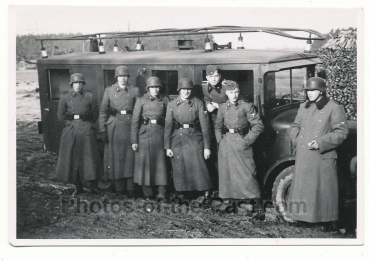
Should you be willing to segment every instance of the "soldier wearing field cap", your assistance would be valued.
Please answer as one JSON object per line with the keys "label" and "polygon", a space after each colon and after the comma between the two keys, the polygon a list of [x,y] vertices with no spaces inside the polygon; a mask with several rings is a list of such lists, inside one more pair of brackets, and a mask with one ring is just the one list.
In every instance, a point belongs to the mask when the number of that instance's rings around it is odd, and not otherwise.
{"label": "soldier wearing field cap", "polygon": [[[327,224],[338,219],[338,193],[337,170],[336,166],[337,154],[335,148],[341,144],[348,136],[348,129],[346,117],[343,106],[337,104],[326,96],[326,85],[323,79],[318,77],[313,77],[308,79],[305,90],[308,97],[308,101],[301,104],[294,122],[291,126],[290,134],[293,147],[296,147],[296,157],[295,172],[293,177],[289,195],[289,201],[288,205],[294,205],[288,211],[287,216],[293,220],[311,223],[324,222]],[[306,206],[306,210],[295,209],[294,207],[302,203]]]}
{"label": "soldier wearing field cap", "polygon": [[218,67],[214,65],[208,65],[206,68],[206,77],[207,81],[203,84],[202,83],[202,88],[204,96],[205,105],[208,112],[211,118],[213,125],[216,121],[217,110],[218,112],[219,105],[227,101],[228,99],[227,95],[226,95],[222,85],[222,81],[220,71]]}
{"label": "soldier wearing field cap", "polygon": [[169,101],[168,97],[159,92],[162,86],[159,77],[149,77],[146,82],[146,89],[149,91],[143,96],[138,98],[135,105],[132,118],[131,137],[132,148],[135,152],[134,182],[142,187],[144,195],[147,199],[153,199],[156,192],[154,189],[157,188],[158,199],[165,199],[166,192],[165,188],[167,184],[167,160],[166,153],[164,149],[164,130],[166,110]]}
{"label": "soldier wearing field cap", "polygon": [[124,66],[120,66],[115,69],[115,76],[117,83],[105,89],[104,95],[100,109],[99,125],[100,131],[100,136],[108,145],[107,153],[104,154],[104,163],[107,167],[109,171],[109,179],[114,180],[116,192],[121,195],[126,193],[129,198],[134,197],[134,185],[133,181],[134,161],[135,154],[131,147],[130,137],[131,129],[131,122],[133,109],[139,92],[137,87],[128,83],[130,75],[128,68]]}
{"label": "soldier wearing field cap", "polygon": [[78,195],[84,191],[82,181],[90,181],[91,185],[91,192],[95,194],[102,194],[103,192],[99,191],[97,185],[98,176],[102,170],[102,166],[100,160],[96,140],[95,129],[93,124],[98,118],[98,108],[97,101],[92,92],[86,91],[83,87],[86,83],[83,75],[79,73],[71,74],[70,83],[71,89],[63,93],[59,101],[58,111],[57,116],[59,120],[64,122],[64,128],[62,134],[60,145],[59,156],[56,171],[56,179],[68,183],[75,183],[76,189],[74,195]]}
{"label": "soldier wearing field cap", "polygon": [[208,65],[206,68],[206,77],[207,81],[202,84],[202,89],[204,97],[205,108],[208,112],[208,114],[211,126],[211,145],[212,143],[211,150],[212,154],[208,161],[208,166],[211,172],[211,176],[216,190],[218,189],[218,179],[219,181],[217,165],[218,154],[217,156],[218,149],[215,136],[214,129],[215,124],[217,116],[219,105],[227,101],[228,99],[222,84],[222,76],[219,68],[215,65]]}
{"label": "soldier wearing field cap", "polygon": [[260,220],[265,219],[264,209],[263,209],[259,184],[256,178],[256,170],[253,155],[252,145],[264,128],[263,124],[257,112],[254,107],[250,102],[238,99],[240,91],[238,83],[228,80],[224,86],[225,92],[229,99],[226,103],[221,104],[219,108],[215,129],[216,138],[219,145],[218,161],[219,173],[219,196],[224,199],[255,199],[256,202],[257,212],[254,217]]}
{"label": "soldier wearing field cap", "polygon": [[[192,80],[188,78],[183,78],[179,80],[178,87],[179,94],[177,98],[169,102],[166,115],[164,142],[164,147],[167,151],[167,156],[171,157],[173,172],[173,179],[176,192],[183,193],[187,191],[207,191],[212,188],[212,184],[205,160],[210,157],[210,149],[209,120],[204,111],[204,106],[202,101],[191,96],[192,92],[194,88]],[[205,196],[209,195],[205,192]],[[180,194],[183,195],[190,195],[188,194]]]}

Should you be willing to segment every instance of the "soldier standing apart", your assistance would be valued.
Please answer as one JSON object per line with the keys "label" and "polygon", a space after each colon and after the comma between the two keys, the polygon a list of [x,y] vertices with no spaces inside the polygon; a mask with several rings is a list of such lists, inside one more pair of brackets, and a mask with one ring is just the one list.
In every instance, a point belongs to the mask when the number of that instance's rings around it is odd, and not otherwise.
{"label": "soldier standing apart", "polygon": [[93,124],[98,118],[98,108],[97,101],[92,93],[83,89],[83,85],[86,84],[83,75],[79,73],[76,73],[71,76],[69,85],[73,87],[60,97],[57,116],[59,120],[64,122],[64,127],[61,138],[59,156],[56,171],[56,179],[68,183],[73,183],[77,186],[73,196],[78,195],[83,192],[83,186],[82,181],[90,181],[91,185],[91,193],[96,194],[104,194],[98,190],[97,180],[99,172],[102,171],[102,167],[99,156],[96,140],[95,130]]}
{"label": "soldier standing apart", "polygon": [[219,145],[218,163],[219,171],[219,196],[224,199],[255,199],[257,211],[254,217],[260,220],[266,219],[262,203],[259,184],[256,178],[256,170],[253,155],[252,145],[264,128],[263,124],[253,105],[247,101],[239,100],[240,89],[237,83],[229,80],[223,88],[225,88],[225,92],[229,99],[228,102],[221,104],[219,108],[215,129],[216,138]]}
{"label": "soldier standing apart", "polygon": [[101,137],[109,144],[108,156],[104,156],[104,160],[107,160],[109,171],[109,179],[114,180],[116,192],[120,195],[127,193],[128,198],[134,197],[134,185],[133,181],[134,161],[135,154],[131,147],[130,137],[131,129],[131,123],[133,108],[135,104],[138,93],[138,87],[129,84],[128,81],[130,74],[128,68],[124,66],[118,66],[115,71],[115,78],[117,78],[117,83],[112,86],[106,88],[104,94],[100,110],[99,124]]}
{"label": "soldier standing apart", "polygon": [[228,98],[225,92],[224,88],[222,88],[221,76],[220,71],[218,67],[214,65],[208,65],[206,68],[206,77],[207,81],[202,85],[202,89],[204,96],[204,100],[206,108],[208,112],[211,125],[211,156],[209,160],[209,167],[213,181],[216,187],[217,190],[219,176],[218,178],[217,170],[218,148],[216,144],[216,140],[214,131],[219,105],[226,102]]}
{"label": "soldier standing apart", "polygon": [[[324,222],[331,222],[338,219],[338,187],[336,163],[337,155],[335,148],[343,142],[348,137],[348,128],[344,108],[328,98],[326,95],[326,85],[323,79],[318,77],[313,77],[307,80],[306,91],[309,100],[305,103],[301,104],[294,122],[291,127],[290,134],[293,146],[296,147],[296,161],[295,170],[289,195],[289,201],[288,205],[293,205],[289,210],[287,214],[292,220],[311,223]],[[297,206],[301,207],[301,203],[305,206],[306,210],[293,208]]]}
{"label": "soldier standing apart", "polygon": [[132,118],[131,137],[132,148],[135,152],[134,182],[142,186],[143,192],[146,199],[154,199],[154,192],[153,188],[157,185],[158,199],[165,199],[165,187],[167,184],[167,177],[166,154],[164,148],[164,130],[166,110],[169,100],[169,98],[159,93],[162,86],[159,78],[155,77],[150,77],[146,82],[148,93],[137,99],[134,109]]}
{"label": "soldier standing apart", "polygon": [[[168,104],[166,116],[164,142],[164,148],[167,149],[167,156],[171,157],[173,172],[174,185],[177,192],[181,195],[190,195],[185,191],[207,191],[212,188],[212,184],[208,170],[204,161],[210,157],[210,147],[209,120],[204,111],[204,106],[202,101],[191,97],[191,93],[194,88],[192,80],[188,78],[181,78],[178,85],[179,96]],[[209,195],[205,192],[205,199]]]}

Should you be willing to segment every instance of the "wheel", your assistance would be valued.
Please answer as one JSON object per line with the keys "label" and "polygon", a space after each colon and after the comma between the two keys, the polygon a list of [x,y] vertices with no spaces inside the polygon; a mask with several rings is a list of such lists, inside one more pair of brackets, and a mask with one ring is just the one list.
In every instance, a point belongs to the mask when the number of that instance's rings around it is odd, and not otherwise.
{"label": "wheel", "polygon": [[291,186],[292,181],[295,170],[295,166],[294,165],[286,168],[280,173],[274,182],[272,192],[272,199],[274,204],[277,211],[284,220],[288,222],[294,222],[293,220],[287,217],[287,202],[289,193]]}

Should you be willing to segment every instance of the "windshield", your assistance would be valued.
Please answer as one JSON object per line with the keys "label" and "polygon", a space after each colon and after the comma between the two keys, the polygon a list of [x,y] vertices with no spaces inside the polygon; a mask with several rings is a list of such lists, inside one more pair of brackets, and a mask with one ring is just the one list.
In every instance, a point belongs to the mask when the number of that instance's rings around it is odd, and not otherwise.
{"label": "windshield", "polygon": [[307,78],[312,76],[310,71],[308,76],[307,73],[307,68],[306,67],[302,68],[290,69],[277,72],[269,72],[265,74],[265,104],[264,106],[266,110],[276,109],[275,108],[293,103],[305,101],[305,94],[304,90]]}

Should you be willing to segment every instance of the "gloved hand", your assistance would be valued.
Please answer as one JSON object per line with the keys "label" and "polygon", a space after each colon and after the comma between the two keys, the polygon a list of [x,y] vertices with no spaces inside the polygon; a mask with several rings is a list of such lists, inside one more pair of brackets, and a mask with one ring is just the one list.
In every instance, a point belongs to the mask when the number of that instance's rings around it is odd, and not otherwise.
{"label": "gloved hand", "polygon": [[97,138],[102,141],[106,143],[109,143],[109,140],[107,132],[101,132],[97,134]]}

